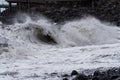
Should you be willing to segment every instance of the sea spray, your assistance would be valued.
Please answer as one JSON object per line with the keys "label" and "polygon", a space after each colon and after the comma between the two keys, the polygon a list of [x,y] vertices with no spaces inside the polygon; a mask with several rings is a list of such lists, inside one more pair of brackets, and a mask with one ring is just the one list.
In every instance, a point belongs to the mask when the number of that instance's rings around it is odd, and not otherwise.
{"label": "sea spray", "polygon": [[119,28],[115,27],[116,26],[111,26],[107,24],[103,23],[100,21],[92,17],[86,17],[88,18],[84,18],[79,20],[67,22],[62,26],[60,30],[59,37],[60,43],[64,45],[77,46],[93,45],[97,45],[106,44],[119,42],[118,38],[119,36]]}
{"label": "sea spray", "polygon": [[[101,22],[98,20],[92,17],[90,17],[84,18],[79,20],[69,21],[62,25],[56,24],[44,18],[43,18],[38,19],[40,20],[34,21],[29,17],[27,17],[24,23],[20,23],[16,22],[15,24],[11,25],[4,25],[4,29],[2,24],[1,26],[0,24],[0,37],[5,39],[6,39],[10,50],[9,55],[13,55],[18,58],[19,57],[25,55],[35,55],[32,53],[39,54],[40,54],[40,50],[44,49],[45,50],[53,48],[64,47],[82,46],[93,45],[98,45],[107,44],[118,43],[119,41],[119,33],[120,29],[118,27],[114,26],[110,26],[106,24]],[[57,44],[49,44],[37,38],[36,34],[38,33],[41,32],[43,36],[49,35]],[[4,54],[4,56],[8,55],[8,54]]]}

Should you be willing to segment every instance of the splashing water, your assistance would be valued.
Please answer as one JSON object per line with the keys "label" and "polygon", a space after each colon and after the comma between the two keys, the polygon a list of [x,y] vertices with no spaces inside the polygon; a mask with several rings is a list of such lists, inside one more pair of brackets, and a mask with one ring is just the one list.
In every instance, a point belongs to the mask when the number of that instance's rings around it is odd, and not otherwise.
{"label": "splashing water", "polygon": [[[1,75],[0,76],[1,79],[6,78],[6,80],[11,79],[9,80],[18,80],[16,79],[29,80],[34,78],[32,77],[39,78],[35,80],[44,80],[44,75],[46,79],[46,73],[47,74],[53,73],[55,72],[59,73],[66,72],[70,71],[74,69],[93,69],[101,67],[117,67],[120,65],[119,60],[120,62],[119,52],[120,48],[119,44],[120,40],[120,29],[119,27],[108,24],[101,22],[95,18],[91,17],[84,18],[79,20],[70,21],[66,22],[62,25],[54,23],[49,20],[42,17],[41,16],[38,20],[34,21],[28,16],[24,15],[24,17],[20,18],[18,19],[20,20],[15,20],[15,24],[11,25],[7,25],[0,23],[0,62],[1,66],[0,73],[7,72],[11,72],[15,71],[17,73],[15,77],[15,78],[10,79],[11,76],[8,75],[8,78]],[[48,75],[46,80],[57,80],[51,78],[56,78],[57,77],[52,77]],[[1,47],[2,44],[8,44],[8,47]],[[60,76],[56,79],[59,80]],[[23,23],[18,23],[17,21],[21,22]],[[36,73],[38,76],[36,77]],[[114,43],[119,43],[117,44]],[[96,45],[94,46],[91,45]]]}
{"label": "splashing water", "polygon": [[[119,41],[119,33],[120,29],[119,28],[115,26],[111,26],[103,23],[96,19],[92,17],[90,17],[84,18],[79,20],[66,22],[66,23],[62,25],[58,25],[54,23],[53,23],[48,20],[44,18],[43,17],[36,21],[32,21],[27,15],[25,22],[23,23],[17,23],[17,22],[13,25],[4,25],[0,24],[0,38],[3,43],[8,43],[12,48],[12,50],[16,50],[14,52],[16,56],[23,54],[23,55],[26,54],[39,53],[39,50],[43,49],[47,49],[59,47],[83,46],[92,45],[98,45],[114,43],[118,43]],[[57,44],[48,44],[35,36],[39,33],[40,33],[40,36],[48,36],[54,40]],[[42,37],[41,37],[39,38],[44,38]],[[2,40],[3,39],[5,40]]]}
{"label": "splashing water", "polygon": [[68,22],[61,27],[61,31],[59,37],[61,38],[59,39],[62,45],[63,44],[74,46],[78,46],[93,45],[98,45],[103,44],[114,43],[119,42],[118,38],[119,32],[118,32],[119,30],[120,29],[114,26],[111,26],[103,23],[96,19],[91,17],[87,17],[89,18],[80,19],[82,20],[72,21]]}

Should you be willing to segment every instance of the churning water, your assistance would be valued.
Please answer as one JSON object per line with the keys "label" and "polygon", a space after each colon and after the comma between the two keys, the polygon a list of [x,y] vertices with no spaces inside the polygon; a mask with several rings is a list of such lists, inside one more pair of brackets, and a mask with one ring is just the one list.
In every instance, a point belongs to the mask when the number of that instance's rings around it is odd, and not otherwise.
{"label": "churning water", "polygon": [[12,50],[16,50],[16,52],[19,52],[23,54],[25,53],[29,53],[29,51],[39,52],[38,51],[38,50],[43,48],[47,49],[53,47],[69,47],[80,46],[95,45],[110,44],[115,43],[119,43],[120,41],[119,42],[120,36],[119,38],[120,29],[116,26],[111,25],[106,23],[104,23],[95,18],[91,17],[88,17],[77,20],[71,21],[67,21],[63,24],[57,24],[50,21],[42,17],[35,21],[33,21],[30,17],[26,16],[26,18],[22,18],[20,19],[24,19],[24,23],[18,23],[16,19],[16,22],[12,25],[2,25],[4,24],[0,23],[0,43],[2,44],[7,43],[10,47],[11,45]]}

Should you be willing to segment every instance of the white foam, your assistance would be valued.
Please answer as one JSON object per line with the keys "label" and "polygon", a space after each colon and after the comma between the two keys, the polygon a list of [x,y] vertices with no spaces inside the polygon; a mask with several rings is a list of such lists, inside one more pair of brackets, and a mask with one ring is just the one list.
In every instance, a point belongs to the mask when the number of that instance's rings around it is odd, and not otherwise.
{"label": "white foam", "polygon": [[[11,77],[15,80],[19,79],[28,80],[33,79],[32,75],[36,74],[41,77],[36,77],[36,80],[44,80],[44,78],[43,77],[47,75],[47,76],[46,80],[57,80],[51,78],[56,78],[48,75],[46,74],[55,73],[53,72],[61,73],[60,75],[65,72],[66,73],[71,72],[71,70],[76,69],[78,70],[83,69],[93,69],[103,67],[107,68],[110,67],[117,67],[120,65],[119,60],[119,56],[120,44],[116,44],[110,45],[113,43],[119,43],[119,36],[120,30],[118,27],[109,25],[101,22],[98,20],[94,18],[90,17],[74,21],[69,21],[62,25],[58,25],[44,18],[40,18],[40,19],[36,21],[32,21],[29,17],[27,17],[24,23],[20,23],[16,22],[15,23],[14,25],[0,25],[0,43],[8,43],[9,47],[4,48],[0,48],[0,64],[1,66],[0,73],[9,72],[7,71],[14,72],[18,72],[15,77]],[[49,35],[54,38],[54,39],[58,44],[54,45],[45,43],[41,41],[39,41],[36,37],[37,29],[41,29],[44,35]],[[2,75],[1,74],[0,79],[4,79],[8,80],[9,78],[9,74],[8,77]],[[74,48],[72,47],[75,46]],[[85,47],[80,47],[83,46]]]}
{"label": "white foam", "polygon": [[59,39],[61,44],[65,45],[66,43],[66,45],[77,46],[93,45],[107,44],[110,43],[115,43],[119,42],[118,38],[119,36],[119,32],[118,32],[120,29],[114,26],[107,25],[94,18],[90,17],[88,17],[80,20],[72,21],[68,22],[62,26],[61,31],[59,35],[60,38]]}
{"label": "white foam", "polygon": [[[66,23],[60,26],[61,25],[56,25],[55,23],[51,22],[43,17],[36,21],[32,21],[27,15],[25,22],[23,23],[19,23],[17,22],[13,25],[7,25],[4,29],[1,25],[0,28],[0,38],[2,42],[2,39],[6,39],[5,42],[6,43],[8,43],[11,47],[15,49],[15,52],[11,52],[11,56],[12,54],[17,52],[17,55],[22,54],[20,53],[25,54],[23,53],[30,55],[34,53],[39,53],[38,51],[42,49],[48,49],[53,48],[66,46],[68,47],[79,46],[96,45],[108,44],[117,43],[119,42],[119,33],[120,29],[118,27],[114,26],[110,26],[101,22],[98,20],[92,17],[84,18],[79,20],[66,22]],[[37,39],[36,36],[35,36],[37,32],[36,31],[37,29],[41,29],[44,35],[49,35],[59,44],[54,45],[50,44],[47,44]],[[13,49],[12,51],[14,51]]]}

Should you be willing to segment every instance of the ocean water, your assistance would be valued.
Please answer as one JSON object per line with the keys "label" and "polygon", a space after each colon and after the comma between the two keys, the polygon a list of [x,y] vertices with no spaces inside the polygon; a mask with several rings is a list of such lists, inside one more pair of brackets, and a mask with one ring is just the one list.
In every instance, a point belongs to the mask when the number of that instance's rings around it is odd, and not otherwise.
{"label": "ocean water", "polygon": [[[11,80],[16,80],[20,79],[25,80],[33,80],[34,75],[36,75],[41,76],[34,79],[37,80],[44,80],[45,77],[46,79],[47,80],[58,80],[61,78],[56,76],[51,78],[50,73],[58,73],[59,76],[63,73],[68,73],[72,70],[87,69],[93,69],[102,67],[106,68],[111,67],[115,67],[120,65],[119,60],[120,60],[119,53],[120,48],[119,44],[120,40],[120,29],[118,26],[112,25],[113,24],[103,22],[93,17],[86,17],[79,19],[71,21],[67,21],[62,24],[59,24],[55,23],[48,19],[42,16],[38,17],[37,20],[32,20],[28,15],[24,14],[25,15],[20,15],[14,20],[14,24],[10,25],[6,25],[1,22],[0,23],[0,62],[1,66],[0,71],[1,74],[7,72],[15,72],[19,73],[15,75],[15,77],[8,76],[0,75],[0,79],[6,80],[10,79]],[[18,23],[21,22],[23,23]]]}
{"label": "ocean water", "polygon": [[[32,53],[32,50],[34,53],[38,53],[39,50],[43,49],[58,48],[82,46],[95,45],[111,44],[115,43],[119,43],[120,41],[119,32],[120,34],[120,28],[114,25],[112,25],[108,23],[102,22],[97,19],[93,17],[85,17],[81,19],[72,21],[67,21],[63,23],[65,24],[59,24],[52,22],[49,20],[43,17],[39,17],[38,20],[34,21],[27,15],[25,14],[23,18],[21,17],[20,19],[24,22],[22,23],[16,22],[19,21],[15,19],[15,23],[12,25],[5,25],[1,23],[0,24],[0,39],[1,39],[0,43],[3,44],[8,44],[10,48],[11,48],[16,51],[17,49],[21,54],[21,50],[23,53]],[[50,39],[47,38],[52,38],[52,40]],[[15,51],[14,53],[16,53]],[[48,43],[49,42],[51,43]],[[30,49],[30,52],[29,51]]]}

